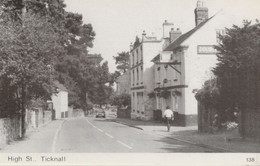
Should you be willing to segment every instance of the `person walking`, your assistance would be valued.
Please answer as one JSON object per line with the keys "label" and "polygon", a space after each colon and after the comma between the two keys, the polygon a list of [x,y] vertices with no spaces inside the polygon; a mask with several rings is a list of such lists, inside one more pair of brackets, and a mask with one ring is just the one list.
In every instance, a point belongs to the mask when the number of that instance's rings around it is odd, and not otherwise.
{"label": "person walking", "polygon": [[169,133],[171,125],[170,123],[172,119],[173,121],[174,119],[173,111],[169,108],[171,107],[167,106],[165,112],[164,110],[164,115],[163,113],[165,120],[166,118],[167,127]]}

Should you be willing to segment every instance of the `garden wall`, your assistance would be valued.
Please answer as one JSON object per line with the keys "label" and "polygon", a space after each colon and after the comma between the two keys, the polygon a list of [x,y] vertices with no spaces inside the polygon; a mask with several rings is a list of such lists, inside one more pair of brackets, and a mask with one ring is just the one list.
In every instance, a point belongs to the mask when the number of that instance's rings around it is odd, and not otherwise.
{"label": "garden wall", "polygon": [[[18,117],[14,117],[16,118],[1,118],[0,121],[0,148],[2,148],[7,144],[12,141],[16,140],[20,137],[21,127],[21,122]],[[26,132],[31,131],[48,123],[51,122],[52,118],[52,112],[50,111],[45,111],[39,108],[35,109],[29,110],[26,110],[25,122],[26,128]]]}
{"label": "garden wall", "polygon": [[20,136],[20,123],[19,118],[11,118],[13,119],[7,118],[3,118],[1,119],[0,120],[0,148],[4,147],[7,144],[11,141],[18,139]]}

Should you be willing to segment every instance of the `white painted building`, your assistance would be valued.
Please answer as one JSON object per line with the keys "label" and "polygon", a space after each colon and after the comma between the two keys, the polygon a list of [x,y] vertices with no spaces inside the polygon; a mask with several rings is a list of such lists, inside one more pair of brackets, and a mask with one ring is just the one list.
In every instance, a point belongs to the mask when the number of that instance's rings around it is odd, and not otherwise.
{"label": "white painted building", "polygon": [[151,62],[152,58],[156,55],[161,51],[163,42],[155,37],[150,37],[146,36],[145,32],[143,32],[142,41],[140,41],[137,37],[134,45],[131,45],[130,56],[130,64],[131,86],[131,118],[136,119],[149,120],[153,118],[153,110],[155,102],[148,97],[147,94],[152,91],[153,91],[154,87],[154,72],[153,68],[154,64]]}
{"label": "white painted building", "polygon": [[155,65],[155,86],[154,91],[156,94],[156,108],[164,111],[166,106],[170,106],[177,113],[176,120],[178,124],[184,126],[197,124],[197,101],[195,97],[196,90],[200,89],[206,80],[210,79],[214,74],[210,71],[216,66],[217,60],[216,51],[213,46],[218,45],[218,35],[225,33],[225,27],[230,27],[234,23],[231,17],[228,17],[224,12],[220,12],[209,18],[208,17],[208,10],[202,1],[198,1],[195,11],[195,17],[196,27],[184,34],[178,33],[172,29],[172,33],[177,33],[177,35],[172,35],[171,43],[164,47],[163,51],[154,58],[153,61]]}
{"label": "white painted building", "polygon": [[61,84],[57,82],[55,84],[57,88],[58,93],[52,95],[53,108],[55,111],[55,119],[60,119],[65,117],[65,112],[68,112],[68,92],[66,88]]}

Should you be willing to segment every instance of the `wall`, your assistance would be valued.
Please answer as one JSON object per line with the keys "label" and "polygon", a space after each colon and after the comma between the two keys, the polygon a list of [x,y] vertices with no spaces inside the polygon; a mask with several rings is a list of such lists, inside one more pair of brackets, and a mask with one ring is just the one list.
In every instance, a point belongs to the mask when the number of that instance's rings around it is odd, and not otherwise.
{"label": "wall", "polygon": [[[134,65],[136,65],[137,59],[136,49],[138,49],[138,63],[141,65],[130,70],[131,72],[131,87],[139,87],[141,88],[132,89],[131,92],[131,106],[132,110],[131,113],[131,117],[132,119],[136,119],[149,120],[153,118],[153,113],[154,107],[150,104],[149,97],[146,95],[150,92],[153,91],[154,87],[154,70],[153,68],[154,64],[150,61],[154,58],[153,57],[157,55],[162,48],[162,44],[161,41],[156,40],[158,41],[144,41],[139,47],[132,51],[134,52],[135,56],[135,60]],[[133,69],[135,72],[135,81],[133,81]],[[139,71],[139,79],[137,79],[137,67]],[[132,65],[132,54],[130,59]],[[143,71],[142,69],[143,66]],[[138,82],[136,81],[139,80]],[[133,95],[134,92],[134,97]]]}
{"label": "wall", "polygon": [[199,29],[190,37],[182,43],[182,46],[188,46],[188,47],[184,54],[185,78],[185,84],[188,85],[188,88],[185,88],[185,115],[192,115],[197,114],[197,100],[195,99],[195,95],[194,90],[201,89],[205,81],[214,77],[212,70],[216,65],[217,61],[217,57],[216,54],[198,54],[198,45],[208,45],[212,46],[214,45],[218,45],[217,40],[217,30],[222,29],[226,27],[230,27],[235,20],[230,20],[230,17],[226,16],[225,13],[219,13],[205,24],[204,26]]}
{"label": "wall", "polygon": [[85,115],[83,110],[81,109],[74,109],[71,107],[69,107],[68,110],[68,116],[69,118],[84,117]]}
{"label": "wall", "polygon": [[[15,118],[4,118],[0,119],[0,148],[4,147],[5,145],[14,140],[16,140],[20,137],[21,127],[21,122],[19,118],[17,117],[13,117]],[[26,128],[26,132],[34,130],[34,129],[42,126],[51,122],[52,118],[52,112],[50,111],[44,111],[43,109],[39,108],[35,109],[31,109],[31,110],[26,109],[25,124]]]}
{"label": "wall", "polygon": [[7,144],[11,141],[18,139],[20,135],[20,122],[18,118],[11,118],[13,119],[7,118],[2,118],[4,119],[0,119],[0,148],[4,147]]}
{"label": "wall", "polygon": [[34,130],[34,129],[42,126],[46,124],[47,124],[52,121],[52,113],[53,112],[44,110],[41,108],[37,108],[33,109],[27,109],[26,112],[26,118],[25,116],[26,122],[26,130],[29,131]]}

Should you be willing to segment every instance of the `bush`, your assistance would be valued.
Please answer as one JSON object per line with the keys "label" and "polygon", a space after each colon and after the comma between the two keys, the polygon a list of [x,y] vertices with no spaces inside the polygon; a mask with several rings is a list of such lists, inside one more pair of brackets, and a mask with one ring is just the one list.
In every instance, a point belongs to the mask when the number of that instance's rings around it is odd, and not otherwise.
{"label": "bush", "polygon": [[130,106],[131,104],[131,96],[128,94],[122,94],[114,96],[114,98],[112,100],[112,104],[118,106],[118,107],[125,106]]}
{"label": "bush", "polygon": [[201,102],[208,108],[218,108],[218,107],[220,103],[219,99],[220,95],[218,86],[217,85],[217,79],[215,78],[210,80],[209,80],[205,82],[202,89],[198,90],[198,91],[195,96],[197,100]]}

